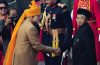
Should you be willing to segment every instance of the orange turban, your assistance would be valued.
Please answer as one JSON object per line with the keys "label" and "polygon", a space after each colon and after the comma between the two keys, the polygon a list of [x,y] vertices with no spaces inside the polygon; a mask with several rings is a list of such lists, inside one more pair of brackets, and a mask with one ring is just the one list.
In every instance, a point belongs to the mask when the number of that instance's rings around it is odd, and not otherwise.
{"label": "orange turban", "polygon": [[16,38],[17,34],[19,28],[23,22],[25,18],[26,17],[38,15],[40,14],[40,7],[36,5],[35,1],[34,0],[31,2],[32,4],[29,9],[27,9],[25,10],[20,18],[17,23],[15,27],[10,41],[7,49],[4,61],[3,65],[12,65],[12,60],[14,51]]}
{"label": "orange turban", "polygon": [[39,15],[41,12],[40,13],[41,9],[40,11],[40,6],[36,5],[36,2],[35,4],[34,0],[30,3],[33,5],[30,5],[30,9],[26,9],[24,12],[26,16],[26,17],[31,16]]}

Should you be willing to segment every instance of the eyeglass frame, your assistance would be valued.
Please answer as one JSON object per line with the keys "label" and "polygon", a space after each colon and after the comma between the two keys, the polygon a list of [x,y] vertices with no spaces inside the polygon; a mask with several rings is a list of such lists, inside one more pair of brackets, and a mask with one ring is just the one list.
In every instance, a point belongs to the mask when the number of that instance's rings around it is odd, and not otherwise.
{"label": "eyeglass frame", "polygon": [[0,7],[0,10],[5,9],[7,9],[7,7]]}

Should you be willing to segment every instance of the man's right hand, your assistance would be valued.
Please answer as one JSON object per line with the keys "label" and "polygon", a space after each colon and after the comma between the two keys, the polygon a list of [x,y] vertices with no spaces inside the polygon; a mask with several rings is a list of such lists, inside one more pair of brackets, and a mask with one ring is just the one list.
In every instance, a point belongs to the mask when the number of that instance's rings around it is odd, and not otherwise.
{"label": "man's right hand", "polygon": [[12,23],[12,20],[9,18],[7,18],[5,24],[6,27],[7,25]]}
{"label": "man's right hand", "polygon": [[53,52],[56,56],[60,55],[61,51],[60,48],[53,48]]}

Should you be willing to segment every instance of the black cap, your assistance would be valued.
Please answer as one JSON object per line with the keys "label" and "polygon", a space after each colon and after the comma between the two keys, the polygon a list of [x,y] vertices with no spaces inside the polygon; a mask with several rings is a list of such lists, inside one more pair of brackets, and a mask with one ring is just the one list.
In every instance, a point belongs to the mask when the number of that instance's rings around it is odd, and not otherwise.
{"label": "black cap", "polygon": [[77,14],[81,14],[86,16],[87,18],[87,20],[88,18],[89,20],[92,15],[90,11],[88,10],[79,8],[77,12]]}

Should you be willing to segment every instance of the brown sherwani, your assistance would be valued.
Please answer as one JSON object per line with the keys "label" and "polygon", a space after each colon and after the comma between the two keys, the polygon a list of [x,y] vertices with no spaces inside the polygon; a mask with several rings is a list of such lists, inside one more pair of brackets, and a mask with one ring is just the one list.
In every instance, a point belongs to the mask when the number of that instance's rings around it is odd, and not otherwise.
{"label": "brown sherwani", "polygon": [[[45,46],[41,44],[40,45],[39,38],[39,34],[37,30],[30,21],[30,20],[27,19],[27,21],[26,19],[20,27],[17,34],[16,43],[15,48],[12,65],[36,65],[37,63],[36,59],[37,51],[39,50],[48,51],[52,51],[52,48],[50,47]],[[35,49],[34,46],[37,46]]]}

